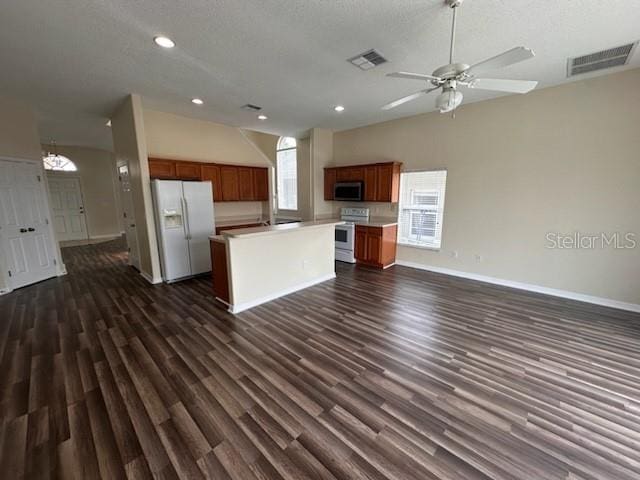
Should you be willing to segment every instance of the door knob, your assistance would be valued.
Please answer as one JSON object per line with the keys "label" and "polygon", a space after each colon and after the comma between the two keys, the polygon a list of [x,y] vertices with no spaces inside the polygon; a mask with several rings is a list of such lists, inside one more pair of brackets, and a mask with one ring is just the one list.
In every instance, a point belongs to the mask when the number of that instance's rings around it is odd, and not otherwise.
{"label": "door knob", "polygon": [[35,228],[29,227],[28,230],[30,232],[34,232],[35,230]]}
{"label": "door knob", "polygon": [[20,233],[27,233],[27,229],[23,228],[20,228]]}

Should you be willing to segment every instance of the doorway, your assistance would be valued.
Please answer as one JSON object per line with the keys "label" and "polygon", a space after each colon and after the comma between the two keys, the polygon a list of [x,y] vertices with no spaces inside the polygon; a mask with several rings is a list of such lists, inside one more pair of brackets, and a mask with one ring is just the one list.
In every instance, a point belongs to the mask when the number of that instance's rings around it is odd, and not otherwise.
{"label": "doorway", "polygon": [[53,224],[56,237],[59,242],[78,240],[88,240],[88,235],[86,218],[81,186],[79,177],[73,176],[66,174],[57,174],[47,173],[47,179],[53,218]]}
{"label": "doorway", "polygon": [[48,202],[43,182],[41,165],[27,161],[0,160],[0,247],[4,250],[9,286],[14,289],[50,278],[57,275],[56,247],[48,219]]}

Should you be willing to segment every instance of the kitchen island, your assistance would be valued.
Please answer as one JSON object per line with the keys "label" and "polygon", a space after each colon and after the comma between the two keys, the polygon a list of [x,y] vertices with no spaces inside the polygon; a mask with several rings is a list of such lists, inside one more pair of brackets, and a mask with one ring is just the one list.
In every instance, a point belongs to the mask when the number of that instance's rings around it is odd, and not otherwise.
{"label": "kitchen island", "polygon": [[230,230],[210,237],[214,292],[216,299],[224,303],[232,313],[237,313],[313,285],[335,278],[335,226],[345,222],[337,220],[323,220]]}

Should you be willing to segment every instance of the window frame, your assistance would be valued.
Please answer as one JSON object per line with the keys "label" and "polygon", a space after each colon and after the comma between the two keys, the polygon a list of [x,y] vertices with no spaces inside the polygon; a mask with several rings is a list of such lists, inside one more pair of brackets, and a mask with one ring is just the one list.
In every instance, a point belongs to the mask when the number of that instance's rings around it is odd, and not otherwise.
{"label": "window frame", "polygon": [[[287,137],[283,136],[279,138],[276,147],[276,158],[275,179],[276,193],[275,198],[276,202],[276,211],[297,212],[299,207],[298,182],[298,168],[297,156],[298,140],[294,137]],[[280,204],[280,197],[279,178],[280,174],[279,161],[279,154],[282,152],[287,152],[292,150],[295,151],[295,208],[283,208]],[[293,139],[295,145],[287,147],[281,147],[281,144],[289,139]]]}
{"label": "window frame", "polygon": [[[404,205],[402,200],[406,196],[402,190],[404,182],[401,177],[400,186],[400,199],[398,205],[398,220],[399,226],[397,236],[397,241],[398,245],[414,248],[438,251],[442,250],[442,238],[444,219],[444,209],[446,193],[447,179],[448,173],[446,169],[430,169],[428,170],[413,170],[401,172],[401,175],[421,173],[435,173],[444,172],[445,178],[441,189],[425,188],[411,188],[408,195],[410,202]],[[436,225],[434,237],[424,237],[412,234],[414,218],[424,212],[435,213],[435,217]],[[415,195],[435,195],[437,198],[437,205],[422,205],[416,202]],[[407,235],[402,236],[403,230],[403,211],[409,217],[407,226],[408,230]],[[437,238],[439,238],[439,245],[434,243]],[[423,238],[429,238],[429,241],[424,242]],[[420,239],[425,243],[420,243]]]}

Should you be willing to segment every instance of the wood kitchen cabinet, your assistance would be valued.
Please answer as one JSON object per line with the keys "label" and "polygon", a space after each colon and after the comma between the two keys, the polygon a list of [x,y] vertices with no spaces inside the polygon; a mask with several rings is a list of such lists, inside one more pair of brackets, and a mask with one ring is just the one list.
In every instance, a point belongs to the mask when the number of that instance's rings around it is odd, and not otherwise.
{"label": "wood kitchen cabinet", "polygon": [[337,168],[325,168],[324,173],[324,196],[325,200],[334,200],[334,188],[337,178],[336,173],[337,175]]}
{"label": "wood kitchen cabinet", "polygon": [[211,181],[212,185],[213,193],[213,198],[214,202],[222,201],[222,183],[220,169],[219,165],[205,164],[201,167],[201,179],[204,181]]}
{"label": "wood kitchen cabinet", "polygon": [[382,227],[372,226],[356,225],[355,234],[355,250],[354,255],[358,264],[361,264],[378,268],[385,268],[395,263],[397,242],[397,225],[389,225]]}
{"label": "wood kitchen cabinet", "polygon": [[253,175],[252,171],[253,169],[249,167],[238,167],[238,181],[239,199],[242,201],[252,201],[255,199]]}
{"label": "wood kitchen cabinet", "polygon": [[185,180],[201,180],[201,163],[181,162],[175,162],[175,175],[178,179]]}
{"label": "wood kitchen cabinet", "polygon": [[268,174],[268,170],[265,168],[253,168],[252,171],[253,176],[254,194],[254,200],[259,201],[269,201]]}
{"label": "wood kitchen cabinet", "polygon": [[399,199],[400,171],[401,163],[395,162],[371,164],[354,166],[334,167],[324,169],[324,200],[334,200],[334,186],[336,182],[363,182],[364,191],[362,200],[370,202],[384,202],[397,203]]}
{"label": "wood kitchen cabinet", "polygon": [[268,169],[263,167],[253,167],[196,162],[166,159],[148,158],[150,179],[194,180],[211,181],[213,189],[213,198],[215,202],[226,201],[269,201],[269,190]]}
{"label": "wood kitchen cabinet", "polygon": [[239,201],[240,199],[239,180],[238,167],[234,166],[221,166],[220,171],[221,171],[222,193],[222,201]]}
{"label": "wood kitchen cabinet", "polygon": [[169,160],[159,159],[153,158],[148,159],[149,166],[149,170],[150,178],[155,179],[176,179],[175,161]]}

